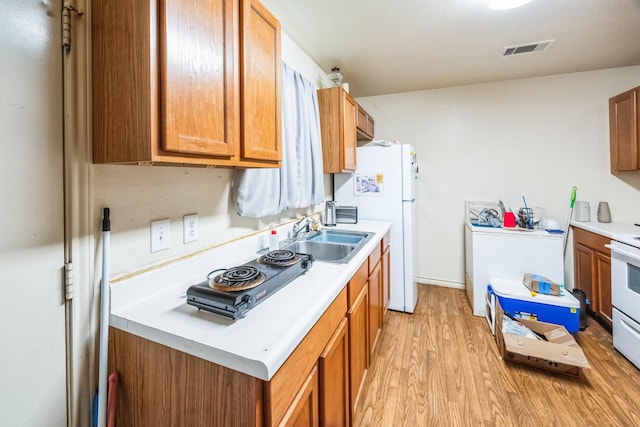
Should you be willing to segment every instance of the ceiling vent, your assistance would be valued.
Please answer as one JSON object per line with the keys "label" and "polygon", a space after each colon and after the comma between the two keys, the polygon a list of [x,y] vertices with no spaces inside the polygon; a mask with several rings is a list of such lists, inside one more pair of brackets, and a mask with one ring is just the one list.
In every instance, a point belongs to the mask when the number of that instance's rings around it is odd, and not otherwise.
{"label": "ceiling vent", "polygon": [[555,40],[550,40],[542,41],[520,45],[505,47],[503,52],[503,56],[511,56],[519,54],[531,53],[536,52],[541,52],[547,49],[549,45],[555,41]]}

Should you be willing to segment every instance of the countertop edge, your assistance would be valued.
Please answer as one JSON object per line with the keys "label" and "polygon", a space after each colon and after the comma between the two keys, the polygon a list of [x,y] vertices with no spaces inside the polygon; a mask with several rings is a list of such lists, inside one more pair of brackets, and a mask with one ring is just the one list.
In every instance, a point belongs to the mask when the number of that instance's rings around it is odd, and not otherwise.
{"label": "countertop edge", "polygon": [[214,348],[192,340],[188,340],[182,337],[140,324],[115,315],[111,315],[110,320],[110,326],[120,330],[150,341],[154,342],[208,361],[255,377],[264,380],[268,380],[269,376],[268,367],[260,361],[249,359]]}
{"label": "countertop edge", "polygon": [[570,223],[571,227],[575,227],[610,238],[614,240],[618,239],[620,235],[631,234],[640,234],[640,228],[630,223],[620,223],[618,222],[604,223],[592,221],[588,222],[584,222],[572,220]]}

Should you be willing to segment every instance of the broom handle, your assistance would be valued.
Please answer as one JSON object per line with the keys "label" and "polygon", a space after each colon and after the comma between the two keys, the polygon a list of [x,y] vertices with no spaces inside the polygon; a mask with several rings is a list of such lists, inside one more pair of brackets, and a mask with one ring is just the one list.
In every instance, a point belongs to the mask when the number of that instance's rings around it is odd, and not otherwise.
{"label": "broom handle", "polygon": [[565,227],[565,231],[563,237],[563,253],[566,253],[566,243],[567,245],[568,236],[570,221],[576,199],[577,187],[573,186],[571,196],[570,208]]}

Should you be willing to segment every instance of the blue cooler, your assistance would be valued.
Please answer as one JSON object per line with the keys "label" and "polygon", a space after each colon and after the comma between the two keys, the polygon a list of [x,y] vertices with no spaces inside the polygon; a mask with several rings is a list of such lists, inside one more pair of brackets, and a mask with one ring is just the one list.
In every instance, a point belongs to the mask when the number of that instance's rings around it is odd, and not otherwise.
{"label": "blue cooler", "polygon": [[565,327],[570,334],[579,332],[580,316],[580,303],[569,291],[565,290],[565,296],[556,296],[540,294],[533,296],[530,290],[522,284],[522,280],[491,278],[488,287],[488,295],[495,295],[498,299],[503,310],[515,317],[561,325]]}

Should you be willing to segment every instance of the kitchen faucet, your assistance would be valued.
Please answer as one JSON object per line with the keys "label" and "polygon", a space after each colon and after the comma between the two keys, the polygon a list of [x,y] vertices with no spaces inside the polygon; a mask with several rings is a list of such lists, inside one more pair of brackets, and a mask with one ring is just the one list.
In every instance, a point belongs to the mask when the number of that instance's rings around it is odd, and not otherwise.
{"label": "kitchen faucet", "polygon": [[307,217],[303,217],[303,218],[299,220],[293,225],[292,232],[292,237],[293,239],[297,239],[298,235],[302,230],[306,230],[306,233],[310,231],[311,218]]}

